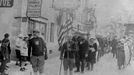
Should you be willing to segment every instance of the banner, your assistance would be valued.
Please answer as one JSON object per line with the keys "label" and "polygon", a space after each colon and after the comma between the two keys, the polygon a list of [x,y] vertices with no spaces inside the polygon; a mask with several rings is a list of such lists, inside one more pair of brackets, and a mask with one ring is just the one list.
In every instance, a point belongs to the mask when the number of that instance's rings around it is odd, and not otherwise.
{"label": "banner", "polygon": [[27,11],[27,16],[30,17],[34,17],[32,18],[39,17],[41,16],[41,12],[42,0],[28,0]]}
{"label": "banner", "polygon": [[12,7],[13,5],[14,0],[0,0],[0,7]]}

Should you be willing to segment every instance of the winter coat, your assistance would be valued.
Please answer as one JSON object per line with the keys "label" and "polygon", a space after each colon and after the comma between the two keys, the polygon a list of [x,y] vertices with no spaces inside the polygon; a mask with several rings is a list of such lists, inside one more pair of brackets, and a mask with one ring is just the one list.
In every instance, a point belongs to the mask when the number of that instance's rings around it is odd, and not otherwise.
{"label": "winter coat", "polygon": [[10,42],[9,39],[5,38],[2,40],[1,48],[1,52],[2,56],[6,59],[8,59],[11,52],[10,46]]}
{"label": "winter coat", "polygon": [[28,56],[28,46],[26,41],[23,41],[22,43],[22,47],[20,51],[22,57],[23,56]]}
{"label": "winter coat", "polygon": [[118,66],[120,66],[125,64],[125,57],[124,44],[123,43],[119,43],[117,49],[118,49],[117,52],[117,60]]}
{"label": "winter coat", "polygon": [[97,48],[97,44],[95,42],[93,45],[89,45],[89,49],[88,54],[87,61],[94,63],[95,63],[96,57]]}
{"label": "winter coat", "polygon": [[29,45],[32,52],[32,55],[35,56],[41,56],[45,54],[43,53],[47,54],[47,49],[46,44],[42,38],[40,37],[34,37],[30,40]]}
{"label": "winter coat", "polygon": [[[76,52],[75,48],[74,44],[75,46],[75,43],[71,41],[68,41],[64,43],[61,49],[61,57],[74,59],[75,57],[75,52]],[[63,57],[63,55],[64,55],[64,56]]]}
{"label": "winter coat", "polygon": [[78,51],[80,59],[85,59],[86,57],[85,58],[86,54],[86,53],[89,47],[88,41],[86,40],[83,42],[79,42],[78,47],[79,45],[79,53]]}

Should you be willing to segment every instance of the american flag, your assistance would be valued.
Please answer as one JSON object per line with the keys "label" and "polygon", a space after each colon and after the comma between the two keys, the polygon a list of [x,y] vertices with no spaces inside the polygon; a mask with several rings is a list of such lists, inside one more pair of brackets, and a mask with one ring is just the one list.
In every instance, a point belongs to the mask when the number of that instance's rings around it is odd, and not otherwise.
{"label": "american flag", "polygon": [[59,25],[58,34],[58,42],[59,46],[63,46],[62,45],[65,41],[65,39],[66,41],[65,36],[68,35],[68,30],[69,32],[72,28],[73,18],[70,14],[70,16],[66,21],[64,25],[63,23],[60,27]]}

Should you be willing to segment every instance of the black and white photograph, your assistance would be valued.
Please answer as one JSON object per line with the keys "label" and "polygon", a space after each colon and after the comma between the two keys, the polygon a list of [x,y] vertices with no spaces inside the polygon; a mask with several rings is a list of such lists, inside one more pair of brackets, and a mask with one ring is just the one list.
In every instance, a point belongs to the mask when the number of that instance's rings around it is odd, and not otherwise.
{"label": "black and white photograph", "polygon": [[134,0],[0,0],[0,75],[134,75]]}

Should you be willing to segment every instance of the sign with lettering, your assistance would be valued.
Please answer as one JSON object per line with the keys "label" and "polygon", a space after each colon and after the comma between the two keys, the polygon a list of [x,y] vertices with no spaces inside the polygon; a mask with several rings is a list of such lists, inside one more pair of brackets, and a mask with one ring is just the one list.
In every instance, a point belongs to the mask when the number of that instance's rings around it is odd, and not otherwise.
{"label": "sign with lettering", "polygon": [[42,0],[28,0],[27,12],[27,16],[30,17],[40,17],[41,15],[41,10]]}
{"label": "sign with lettering", "polygon": [[12,7],[13,5],[14,0],[0,0],[0,7]]}

